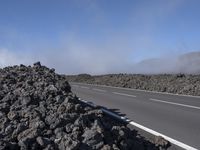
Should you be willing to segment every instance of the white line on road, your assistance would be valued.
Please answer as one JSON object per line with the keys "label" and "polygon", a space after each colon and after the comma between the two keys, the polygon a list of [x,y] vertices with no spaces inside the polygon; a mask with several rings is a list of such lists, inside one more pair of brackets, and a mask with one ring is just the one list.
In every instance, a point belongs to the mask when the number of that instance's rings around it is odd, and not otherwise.
{"label": "white line on road", "polygon": [[162,137],[168,141],[178,146],[187,150],[197,150],[197,149],[186,144],[176,140],[167,136],[163,134],[158,132],[146,127],[139,124],[135,122],[132,121],[128,123],[130,123],[130,124],[139,128],[156,136],[158,136]]}
{"label": "white line on road", "polygon": [[106,92],[106,90],[99,89],[95,88],[93,88],[93,90],[101,92]]}
{"label": "white line on road", "polygon": [[133,91],[138,91],[151,93],[162,94],[167,95],[178,96],[187,97],[200,98],[200,96],[186,95],[182,94],[178,94],[165,92],[151,91],[138,89],[130,88],[119,87],[104,85],[90,84],[85,83],[75,82],[69,82],[73,84],[86,85],[94,86],[101,87],[105,87],[119,89]]}
{"label": "white line on road", "polygon": [[84,89],[89,89],[89,87],[83,86],[80,87]]}
{"label": "white line on road", "polygon": [[77,85],[70,85],[74,87],[80,87]]}
{"label": "white line on road", "polygon": [[[126,117],[122,117],[112,112],[102,108],[101,110],[106,113],[116,118],[118,118],[127,122],[132,125],[141,129],[151,134],[156,136],[160,136],[162,137],[171,143],[172,143],[184,149],[189,150],[199,150],[195,148],[179,141],[178,141],[163,134],[153,130],[144,126],[133,121],[129,121],[131,120],[124,118]],[[84,100],[83,100],[79,98],[79,100],[85,103],[86,103],[91,106],[94,107],[94,105],[90,104],[88,101]]]}
{"label": "white line on road", "polygon": [[170,102],[156,99],[150,98],[149,100],[157,102],[165,103],[175,105],[181,106],[185,107],[192,108],[200,110],[200,107],[189,105],[178,103]]}
{"label": "white line on road", "polygon": [[137,97],[135,95],[131,95],[123,93],[113,92],[111,93],[124,96],[133,97]]}

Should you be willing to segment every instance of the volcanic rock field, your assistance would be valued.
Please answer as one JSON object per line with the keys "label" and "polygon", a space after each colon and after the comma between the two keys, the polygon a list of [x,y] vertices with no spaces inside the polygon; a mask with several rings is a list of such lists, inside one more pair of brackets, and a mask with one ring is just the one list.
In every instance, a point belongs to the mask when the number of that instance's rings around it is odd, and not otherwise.
{"label": "volcanic rock field", "polygon": [[[136,130],[131,130],[126,124],[108,116],[99,109],[91,107],[79,101],[75,94],[71,93],[71,88],[67,80],[66,76],[62,75],[56,74],[54,69],[49,69],[38,62],[31,66],[22,65],[18,66],[12,66],[0,69],[0,150],[43,150],[52,150],[56,149],[65,150],[73,150],[77,149],[84,150],[96,149],[109,150],[130,150],[128,149],[143,150],[166,149],[166,145],[158,145],[160,144],[153,141],[148,141],[146,138],[139,135]],[[106,79],[101,81],[95,79],[95,83],[105,84],[105,80],[110,85],[114,80],[122,79],[114,85],[127,87],[131,85],[137,86],[133,82],[124,85],[125,81],[132,81],[131,78],[123,78],[123,76],[110,76],[102,77]],[[82,81],[90,83],[90,79],[86,80]],[[199,93],[192,92],[189,93],[198,95]],[[148,85],[143,85],[144,89]],[[146,79],[145,75],[142,79]]]}
{"label": "volcanic rock field", "polygon": [[98,75],[92,76],[88,74],[78,74],[80,75],[76,75],[66,76],[67,79],[72,82],[79,82],[91,84],[96,84],[112,86],[119,87],[131,88],[136,89],[153,91],[170,93],[179,94],[189,95],[200,96],[200,75],[182,74],[164,74],[152,75],[132,74],[118,74]]}

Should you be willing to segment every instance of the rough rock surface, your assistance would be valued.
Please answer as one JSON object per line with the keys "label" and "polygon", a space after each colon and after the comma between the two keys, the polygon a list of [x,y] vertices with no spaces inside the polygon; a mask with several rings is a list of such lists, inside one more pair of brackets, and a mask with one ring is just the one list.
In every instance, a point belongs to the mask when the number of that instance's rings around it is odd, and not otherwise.
{"label": "rough rock surface", "polygon": [[46,150],[62,149],[61,150],[91,149],[114,150],[123,149],[121,150],[135,149],[139,150],[148,149],[165,149],[166,144],[164,145],[154,144],[146,140],[142,137],[138,135],[136,131],[132,131],[124,124],[105,115],[101,110],[92,108],[80,102],[76,96],[71,91],[71,89],[65,77],[60,75],[56,74],[54,69],[49,69],[38,62],[31,67],[23,65],[8,67],[0,69],[0,150],[37,150],[43,149]]}
{"label": "rough rock surface", "polygon": [[113,86],[130,88],[146,90],[153,91],[164,92],[178,94],[192,95],[196,96],[200,96],[200,75],[195,75],[175,74],[171,74],[151,75],[129,74],[110,74],[106,75],[92,76],[88,74],[79,74],[81,75],[67,76],[66,75],[67,80],[75,82],[80,82],[92,84],[97,84]]}

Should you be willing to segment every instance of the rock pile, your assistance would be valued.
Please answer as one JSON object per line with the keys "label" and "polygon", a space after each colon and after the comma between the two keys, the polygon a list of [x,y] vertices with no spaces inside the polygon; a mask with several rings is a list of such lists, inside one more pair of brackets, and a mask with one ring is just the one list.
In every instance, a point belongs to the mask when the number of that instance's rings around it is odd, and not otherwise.
{"label": "rock pile", "polygon": [[130,74],[111,74],[105,75],[93,76],[85,74],[79,74],[81,75],[73,76],[66,76],[66,77],[69,81],[78,82],[88,83],[93,84],[97,84],[113,86],[130,88],[146,90],[154,91],[171,93],[180,94],[191,95],[200,96],[200,75],[195,75],[175,74],[166,74],[150,75]]}
{"label": "rock pile", "polygon": [[101,110],[92,108],[80,102],[76,96],[71,91],[71,89],[65,77],[60,75],[56,74],[54,69],[50,69],[42,65],[38,62],[31,66],[26,66],[22,65],[18,66],[8,67],[0,69],[0,150],[19,150],[17,149],[25,150],[38,150],[42,149],[47,150],[59,149],[64,150],[73,150],[78,149],[82,150],[91,149],[100,149],[104,150],[133,149],[141,150],[146,149],[160,149],[159,145],[156,146],[138,135],[135,131],[131,131],[125,124],[112,119],[104,114]]}

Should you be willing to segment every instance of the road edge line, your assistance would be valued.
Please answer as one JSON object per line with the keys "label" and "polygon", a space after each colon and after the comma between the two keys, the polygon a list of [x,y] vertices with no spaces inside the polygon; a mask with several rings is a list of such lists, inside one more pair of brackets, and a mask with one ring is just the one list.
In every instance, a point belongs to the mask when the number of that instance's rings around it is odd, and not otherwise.
{"label": "road edge line", "polygon": [[[178,146],[178,147],[188,150],[199,150],[182,142],[178,141],[163,134],[153,130],[142,125],[128,119],[124,117],[122,117],[110,111],[103,108],[101,108],[102,111],[107,114],[113,117],[121,120],[126,122],[131,125],[143,130],[153,135],[162,137],[171,143]],[[96,105],[92,103],[90,103],[87,101],[83,99],[79,98],[79,102],[80,101],[92,107],[96,107]]]}

